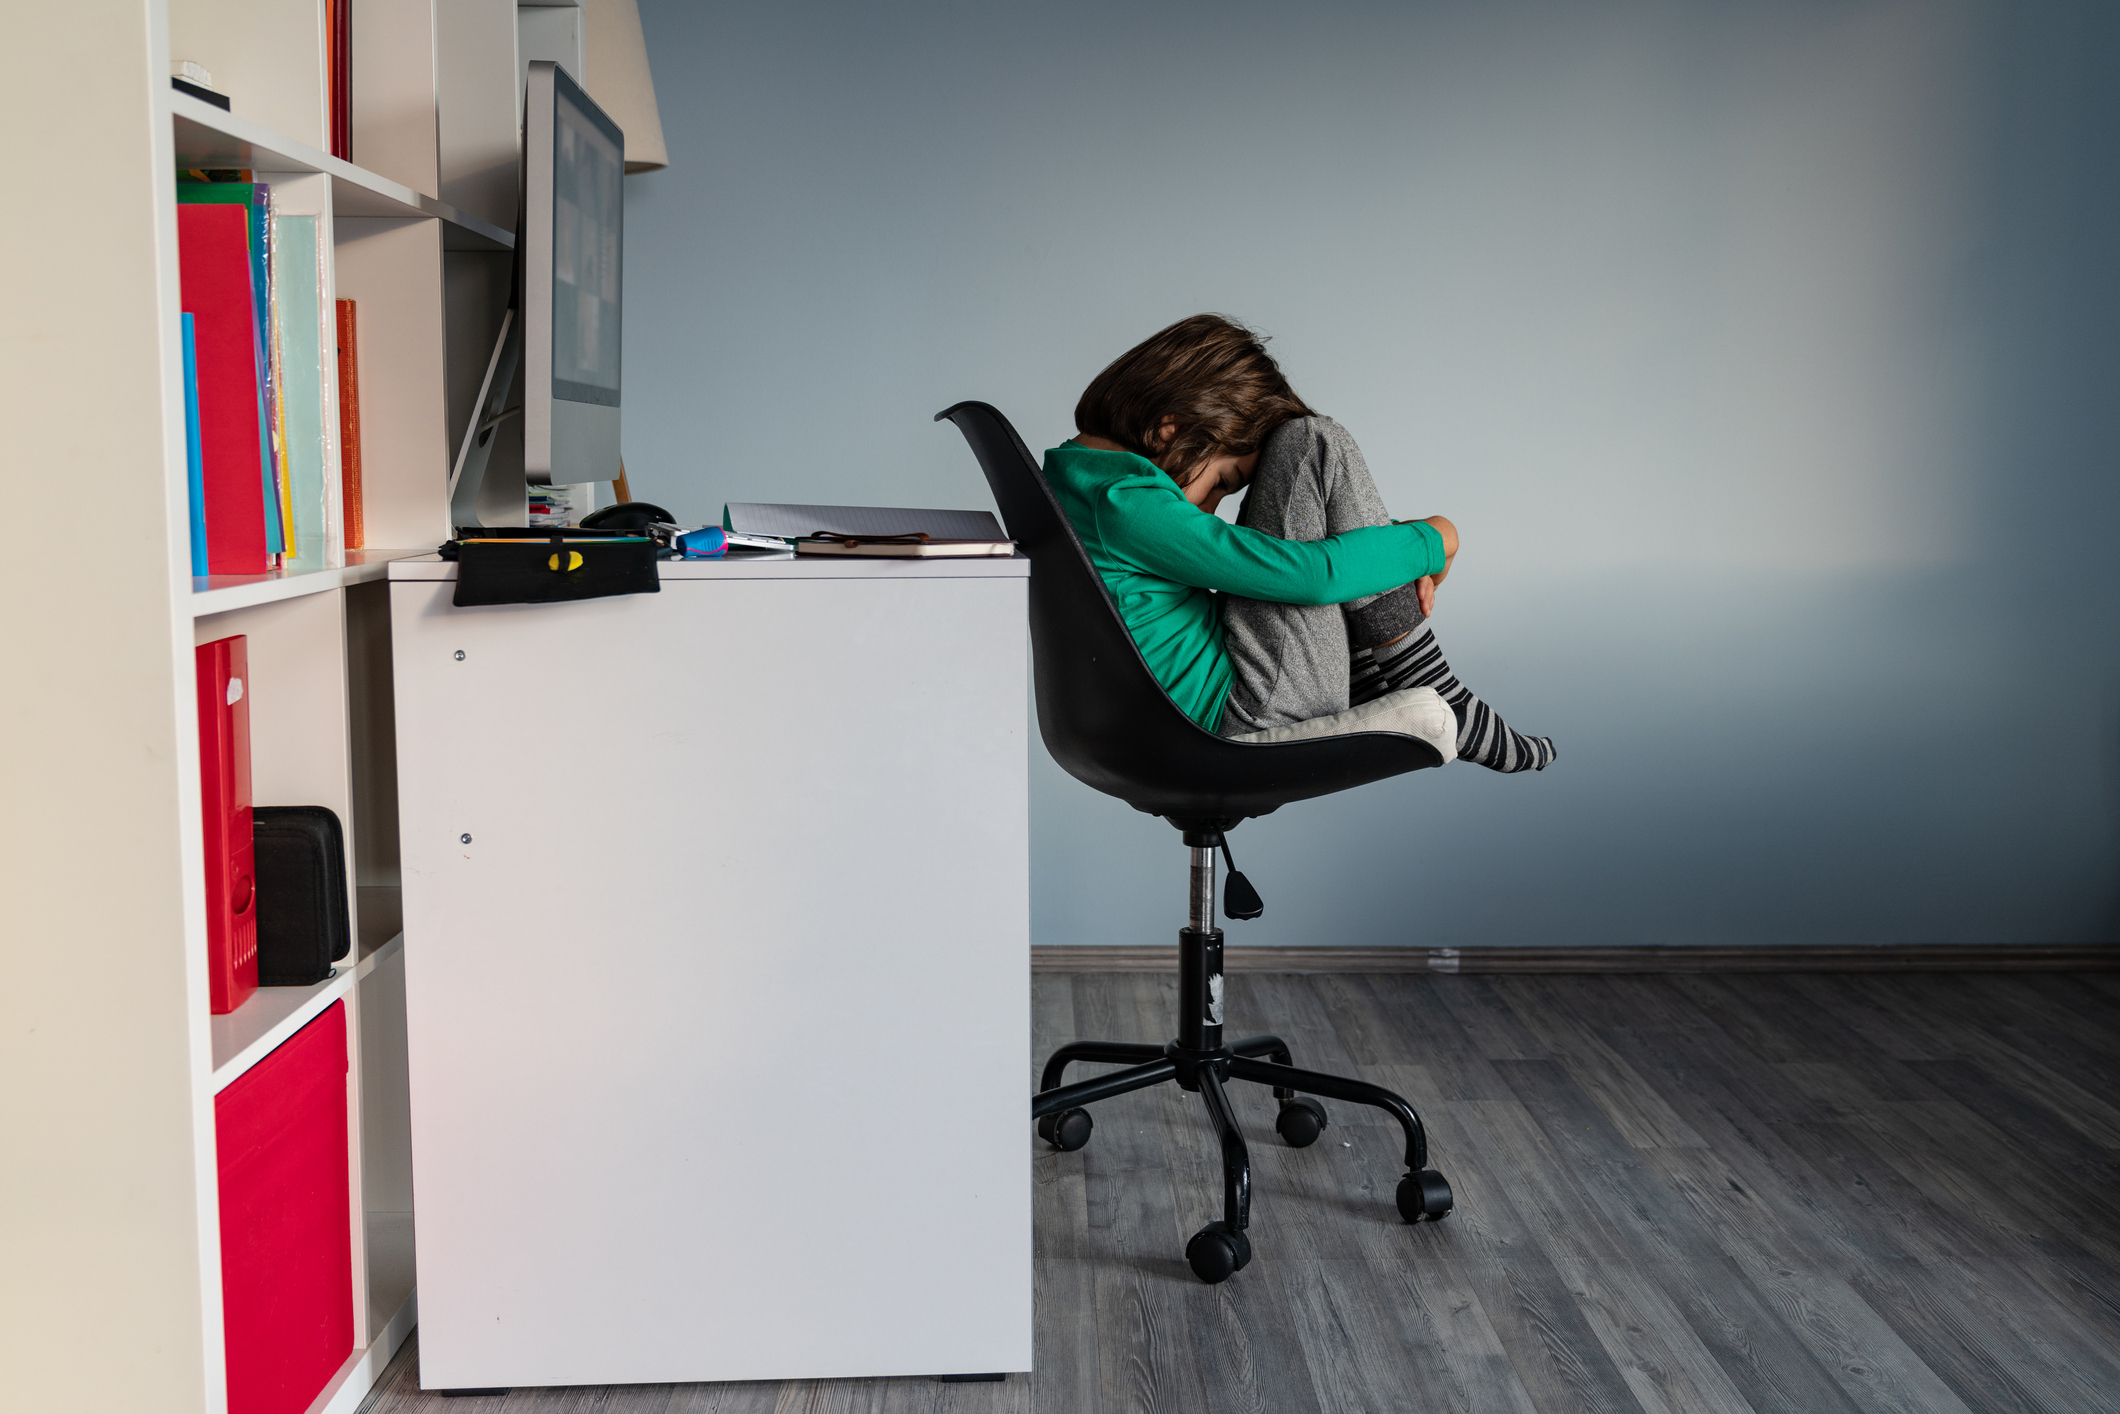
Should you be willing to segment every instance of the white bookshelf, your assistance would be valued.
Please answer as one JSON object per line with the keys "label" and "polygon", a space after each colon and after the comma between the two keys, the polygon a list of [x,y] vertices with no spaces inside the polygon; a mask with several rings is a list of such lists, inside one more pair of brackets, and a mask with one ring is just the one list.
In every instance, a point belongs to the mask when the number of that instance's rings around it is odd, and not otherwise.
{"label": "white bookshelf", "polygon": [[243,168],[276,173],[319,173],[329,177],[335,211],[339,216],[432,219],[443,223],[449,248],[481,250],[513,250],[513,233],[405,185],[332,156],[195,97],[172,90],[168,95],[178,167]]}
{"label": "white bookshelf", "polygon": [[[11,668],[0,744],[0,1252],[0,1408],[225,1414],[215,1095],[334,1003],[347,1009],[355,1344],[310,1413],[351,1414],[414,1326],[415,1286],[386,565],[446,539],[452,409],[471,396],[457,384],[490,348],[511,249],[515,0],[354,0],[354,162],[328,155],[323,0],[75,0],[14,15],[10,132],[32,154],[64,153],[75,184],[52,189],[47,220],[0,222],[0,403],[24,509],[63,497],[49,530],[6,560]],[[315,215],[327,248],[325,293],[358,303],[366,544],[388,548],[310,555],[268,575],[192,579],[189,569],[175,179],[179,168],[243,168],[275,186],[284,213]],[[255,803],[329,805],[345,824],[356,946],[331,979],[310,988],[262,988],[229,1016],[209,1015],[193,657],[195,644],[241,632],[249,642]],[[169,88],[171,58],[203,63],[232,112]],[[326,483],[337,496],[336,407]]]}

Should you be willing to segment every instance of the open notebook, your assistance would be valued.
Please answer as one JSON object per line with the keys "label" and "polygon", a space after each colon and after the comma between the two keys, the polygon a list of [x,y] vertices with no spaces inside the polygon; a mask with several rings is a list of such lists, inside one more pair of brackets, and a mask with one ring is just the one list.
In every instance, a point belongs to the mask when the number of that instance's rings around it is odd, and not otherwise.
{"label": "open notebook", "polygon": [[923,533],[938,540],[1007,542],[1007,535],[992,513],[983,511],[749,503],[727,503],[724,514],[724,530],[794,540],[822,533],[844,536],[895,536]]}

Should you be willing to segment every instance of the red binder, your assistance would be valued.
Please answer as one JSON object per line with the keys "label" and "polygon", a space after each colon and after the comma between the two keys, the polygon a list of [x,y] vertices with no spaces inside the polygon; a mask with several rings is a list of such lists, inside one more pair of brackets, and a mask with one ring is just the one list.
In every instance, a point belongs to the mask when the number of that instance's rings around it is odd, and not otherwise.
{"label": "red binder", "polygon": [[201,452],[211,574],[264,574],[268,566],[260,434],[261,409],[247,206],[228,204],[178,204],[181,306],[194,316]]}
{"label": "red binder", "polygon": [[235,636],[197,646],[196,659],[208,931],[208,968],[212,1014],[233,1012],[257,988],[256,921],[246,638]]}
{"label": "red binder", "polygon": [[352,1352],[353,1329],[346,1022],[342,1003],[335,1003],[215,1097],[228,1414],[302,1414]]}

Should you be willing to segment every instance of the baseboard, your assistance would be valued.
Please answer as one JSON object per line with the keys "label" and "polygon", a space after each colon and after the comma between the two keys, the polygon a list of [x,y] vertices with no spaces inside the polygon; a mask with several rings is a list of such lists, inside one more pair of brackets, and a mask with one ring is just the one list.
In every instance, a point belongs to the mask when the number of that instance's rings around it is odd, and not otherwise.
{"label": "baseboard", "polygon": [[[1227,972],[1329,973],[1685,973],[1724,972],[1988,972],[2120,970],[2120,944],[2034,945],[1912,945],[1860,946],[1641,946],[1413,948],[1374,947],[1332,948],[1233,946],[1224,949],[1224,967]],[[1033,972],[1172,972],[1177,965],[1177,947],[1089,946],[1032,947]]]}

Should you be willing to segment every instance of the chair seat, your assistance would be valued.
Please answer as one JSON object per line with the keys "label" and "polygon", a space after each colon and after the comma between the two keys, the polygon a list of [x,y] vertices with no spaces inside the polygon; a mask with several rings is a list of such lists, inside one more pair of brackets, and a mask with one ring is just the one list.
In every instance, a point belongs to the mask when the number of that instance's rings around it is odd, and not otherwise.
{"label": "chair seat", "polygon": [[1226,828],[1240,820],[1269,814],[1284,804],[1319,797],[1443,763],[1435,748],[1415,736],[1371,731],[1285,743],[1246,743],[1219,737],[1187,723],[1190,733],[1119,732],[1107,737],[1077,736],[1082,753],[1052,751],[1072,776],[1147,813],[1165,817],[1184,828]]}

